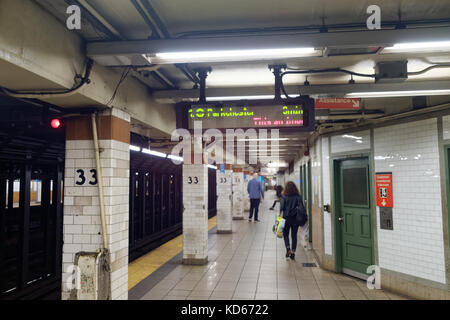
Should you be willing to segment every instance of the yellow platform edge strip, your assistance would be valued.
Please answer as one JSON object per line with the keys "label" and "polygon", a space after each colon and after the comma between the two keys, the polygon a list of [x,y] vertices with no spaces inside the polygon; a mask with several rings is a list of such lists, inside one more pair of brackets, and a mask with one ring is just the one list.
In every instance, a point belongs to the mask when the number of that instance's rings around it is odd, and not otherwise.
{"label": "yellow platform edge strip", "polygon": [[[149,253],[137,259],[129,264],[128,269],[129,278],[128,281],[128,289],[130,290],[147,277],[182,251],[183,245],[182,240],[184,236],[180,235],[157,248],[153,250]],[[208,230],[213,229],[217,224],[217,217],[214,217],[208,220]]]}

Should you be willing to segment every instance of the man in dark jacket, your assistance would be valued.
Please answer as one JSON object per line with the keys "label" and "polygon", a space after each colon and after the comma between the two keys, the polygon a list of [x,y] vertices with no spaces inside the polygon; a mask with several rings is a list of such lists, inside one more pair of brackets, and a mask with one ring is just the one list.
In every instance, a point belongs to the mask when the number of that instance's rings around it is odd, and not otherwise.
{"label": "man in dark jacket", "polygon": [[250,209],[249,221],[251,221],[254,212],[254,216],[255,222],[259,221],[258,218],[258,214],[261,197],[263,201],[264,199],[264,190],[263,190],[261,182],[259,180],[259,176],[256,172],[255,174],[254,172],[253,179],[249,181],[247,188],[247,189],[250,199],[251,204]]}
{"label": "man in dark jacket", "polygon": [[283,188],[281,185],[277,185],[275,188],[276,192],[276,196],[277,198],[274,202],[271,208],[270,209],[270,210],[274,210],[274,208],[277,202],[281,203],[281,200]]}

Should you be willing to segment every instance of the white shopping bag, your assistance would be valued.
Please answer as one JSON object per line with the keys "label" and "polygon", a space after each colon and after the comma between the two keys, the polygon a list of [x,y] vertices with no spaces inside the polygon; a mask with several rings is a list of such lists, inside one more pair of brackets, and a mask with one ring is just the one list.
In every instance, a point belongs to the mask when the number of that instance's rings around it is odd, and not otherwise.
{"label": "white shopping bag", "polygon": [[309,236],[309,223],[306,223],[304,226],[299,228],[300,234],[300,242],[303,248],[306,249],[308,248]]}

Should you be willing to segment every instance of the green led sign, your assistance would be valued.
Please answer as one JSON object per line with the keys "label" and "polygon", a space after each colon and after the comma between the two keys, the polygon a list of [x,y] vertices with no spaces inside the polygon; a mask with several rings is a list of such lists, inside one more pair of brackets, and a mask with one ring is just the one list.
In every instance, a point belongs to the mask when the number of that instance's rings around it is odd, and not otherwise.
{"label": "green led sign", "polygon": [[303,127],[305,123],[305,109],[303,105],[298,104],[265,105],[243,106],[223,105],[217,106],[210,104],[206,105],[198,105],[192,106],[188,109],[189,119],[189,128],[192,129],[194,121],[202,121],[202,127],[206,129],[209,128],[216,128],[220,129],[229,128],[255,128],[259,127],[263,128],[278,127]]}

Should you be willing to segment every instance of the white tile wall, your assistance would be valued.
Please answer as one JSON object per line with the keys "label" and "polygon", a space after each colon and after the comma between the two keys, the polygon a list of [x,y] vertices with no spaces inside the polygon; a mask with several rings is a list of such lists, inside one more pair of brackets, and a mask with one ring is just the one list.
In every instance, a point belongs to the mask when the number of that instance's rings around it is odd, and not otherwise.
{"label": "white tile wall", "polygon": [[443,117],[443,139],[446,140],[450,139],[450,115]]}
{"label": "white tile wall", "polygon": [[[68,297],[69,291],[65,282],[69,275],[65,270],[74,263],[75,254],[81,251],[95,252],[103,246],[103,239],[101,235],[101,229],[100,210],[98,194],[98,186],[91,186],[88,182],[92,179],[89,170],[96,168],[95,158],[92,140],[66,141],[66,152],[64,208],[64,214],[63,279],[63,299]],[[128,296],[128,241],[129,201],[128,197],[129,191],[129,144],[110,140],[99,140],[100,147],[104,150],[100,155],[102,167],[104,191],[105,207],[107,218],[107,231],[111,254],[112,271],[111,275],[112,285],[112,300],[126,300]],[[76,170],[84,168],[87,181],[85,185],[79,187],[75,182],[79,179]]]}
{"label": "white tile wall", "polygon": [[[183,217],[183,259],[196,259],[200,260],[205,259],[208,255],[208,211],[207,207],[208,191],[208,167],[204,164],[183,165],[183,204],[184,208]],[[196,176],[198,179],[198,184],[188,184],[190,176],[194,182]]]}
{"label": "white tile wall", "polygon": [[244,194],[243,185],[244,185],[243,180],[243,172],[233,172],[232,176],[233,178],[233,184],[232,188],[233,192],[233,218],[243,218],[244,216],[244,198],[248,193]]}
{"label": "white tile wall", "polygon": [[221,173],[219,169],[217,172],[217,197],[218,195],[217,204],[217,231],[232,231],[232,170],[226,170]]}
{"label": "white tile wall", "polygon": [[379,211],[377,207],[378,245],[379,264],[383,268],[438,282],[445,283],[445,266],[442,215],[439,161],[437,126],[437,118],[374,129],[375,149],[375,172],[393,172],[393,195],[394,199],[393,218],[394,231],[381,230],[379,224]]}
{"label": "white tile wall", "polygon": [[321,149],[320,138],[311,149],[311,159],[312,189],[312,198],[313,206],[320,208],[322,207],[321,190],[322,169],[321,158]]}
{"label": "white tile wall", "polygon": [[361,131],[352,133],[343,134],[331,137],[331,152],[333,153],[348,152],[362,150],[366,149],[370,149],[370,130]]}
{"label": "white tile wall", "polygon": [[248,175],[244,174],[244,183],[243,187],[244,207],[244,212],[249,212],[250,208],[250,200],[247,189],[248,185],[248,183],[252,178],[252,176],[247,174]]}
{"label": "white tile wall", "polygon": [[[321,149],[322,168],[323,190],[323,205],[331,204],[331,188],[330,167],[329,160],[330,162],[329,147],[329,138],[327,137],[321,139],[322,148]],[[333,255],[332,248],[332,231],[331,216],[329,212],[324,212],[324,250],[325,254],[329,255]]]}

